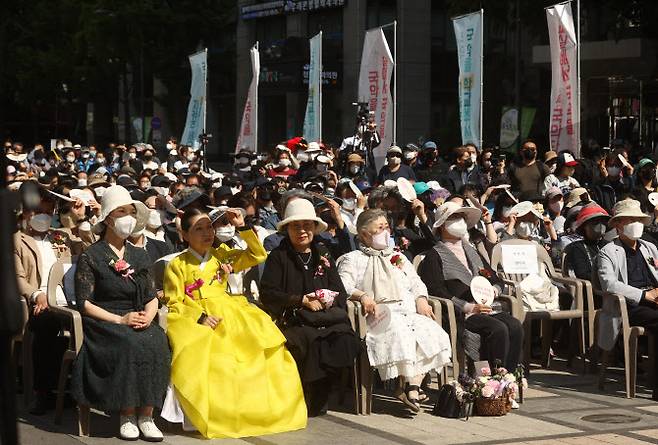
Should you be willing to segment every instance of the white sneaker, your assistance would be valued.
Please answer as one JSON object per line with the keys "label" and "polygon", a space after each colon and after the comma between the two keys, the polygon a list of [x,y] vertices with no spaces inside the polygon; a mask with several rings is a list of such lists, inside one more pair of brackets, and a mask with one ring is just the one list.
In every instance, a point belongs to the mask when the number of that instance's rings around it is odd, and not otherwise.
{"label": "white sneaker", "polygon": [[144,417],[140,416],[138,420],[139,431],[140,430],[142,434],[142,438],[146,441],[153,442],[159,442],[163,440],[163,435],[162,433],[155,424],[152,417]]}
{"label": "white sneaker", "polygon": [[520,407],[517,401],[513,399],[511,402],[511,408],[514,409],[519,409]]}
{"label": "white sneaker", "polygon": [[121,415],[120,418],[120,431],[119,429],[120,438],[124,440],[134,441],[138,439],[140,432],[137,424],[135,415],[125,416]]}

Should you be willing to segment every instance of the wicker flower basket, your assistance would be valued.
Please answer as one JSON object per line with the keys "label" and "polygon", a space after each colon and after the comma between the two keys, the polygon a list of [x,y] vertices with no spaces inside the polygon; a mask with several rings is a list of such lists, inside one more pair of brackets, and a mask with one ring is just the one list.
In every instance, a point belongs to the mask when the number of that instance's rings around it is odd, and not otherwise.
{"label": "wicker flower basket", "polygon": [[505,395],[501,397],[492,399],[479,397],[475,401],[475,410],[477,415],[482,416],[503,416],[511,411],[511,402],[506,394]]}

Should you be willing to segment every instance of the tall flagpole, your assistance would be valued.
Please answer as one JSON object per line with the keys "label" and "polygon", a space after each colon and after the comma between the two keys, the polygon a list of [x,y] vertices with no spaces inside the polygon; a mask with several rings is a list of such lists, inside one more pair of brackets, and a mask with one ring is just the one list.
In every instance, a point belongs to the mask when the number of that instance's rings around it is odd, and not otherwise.
{"label": "tall flagpole", "polygon": [[393,91],[394,98],[393,121],[393,145],[397,145],[397,105],[398,101],[397,88],[397,82],[398,78],[397,65],[397,20],[393,20],[394,36],[394,93]]}
{"label": "tall flagpole", "polygon": [[320,36],[319,59],[318,63],[319,63],[319,113],[318,142],[322,140],[322,100],[323,78],[323,67],[322,50],[323,44],[322,31],[319,32]]}
{"label": "tall flagpole", "polygon": [[[254,98],[255,108],[255,115],[254,136],[254,152],[258,154],[258,99],[259,93],[258,95],[259,85],[259,79],[260,71],[254,74],[256,81],[256,93]],[[259,41],[256,41],[255,46],[256,50],[259,51]],[[258,52],[258,60],[259,58],[258,69],[260,66],[260,56]]]}
{"label": "tall flagpole", "polygon": [[206,67],[204,71],[204,98],[203,121],[203,132],[207,134],[207,129],[206,125],[207,119],[207,113],[208,91],[208,60],[207,56],[208,54],[208,50],[206,47],[204,50],[205,53]]}
{"label": "tall flagpole", "polygon": [[[577,0],[577,13],[578,17],[577,40],[577,89],[578,87],[577,96],[577,110],[578,116],[577,135],[577,139],[578,157],[580,156],[581,146],[581,123],[582,125],[581,116],[581,32],[581,15],[580,0]],[[641,134],[641,128],[640,131]]]}
{"label": "tall flagpole", "polygon": [[480,37],[480,65],[481,63],[480,72],[480,98],[479,129],[479,150],[482,150],[483,146],[483,108],[484,98],[483,92],[484,64],[484,12],[482,7],[480,11],[481,16]]}

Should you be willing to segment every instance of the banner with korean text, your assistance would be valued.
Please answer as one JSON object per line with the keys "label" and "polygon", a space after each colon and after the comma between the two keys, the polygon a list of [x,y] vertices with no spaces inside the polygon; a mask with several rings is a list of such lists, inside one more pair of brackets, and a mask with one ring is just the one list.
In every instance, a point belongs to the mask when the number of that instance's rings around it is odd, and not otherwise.
{"label": "banner with korean text", "polygon": [[321,127],[322,125],[322,61],[322,32],[310,39],[310,60],[308,73],[309,77],[309,83],[308,96],[304,123],[303,136],[308,142],[317,141],[321,141],[322,135]]}
{"label": "banner with korean text", "polygon": [[570,150],[579,158],[580,118],[578,99],[577,49],[577,42],[571,6],[568,2],[555,5],[546,9],[547,20],[549,30],[552,76],[549,131],[551,149],[557,152],[565,150]]}
{"label": "banner with korean text", "polygon": [[393,109],[394,105],[391,92],[390,83],[394,67],[394,61],[390,50],[381,27],[366,32],[363,49],[359,77],[358,92],[359,102],[367,102],[370,110],[373,114],[381,140],[380,145],[374,149],[374,156],[377,170],[383,165],[385,154],[393,140]]}
{"label": "banner with korean text", "polygon": [[258,109],[258,89],[260,69],[260,62],[258,44],[250,49],[252,69],[252,78],[249,89],[243,113],[240,130],[237,140],[235,150],[236,153],[242,149],[248,150],[253,152],[257,152]]}
{"label": "banner with korean text", "polygon": [[477,12],[452,19],[456,40],[459,70],[458,87],[462,144],[473,143],[480,146],[481,142],[481,118],[482,79],[483,9]]}
{"label": "banner with korean text", "polygon": [[190,145],[196,147],[200,146],[198,138],[205,130],[206,112],[207,57],[207,49],[205,49],[188,57],[191,67],[192,78],[191,76],[190,99],[185,126],[180,143],[186,145]]}

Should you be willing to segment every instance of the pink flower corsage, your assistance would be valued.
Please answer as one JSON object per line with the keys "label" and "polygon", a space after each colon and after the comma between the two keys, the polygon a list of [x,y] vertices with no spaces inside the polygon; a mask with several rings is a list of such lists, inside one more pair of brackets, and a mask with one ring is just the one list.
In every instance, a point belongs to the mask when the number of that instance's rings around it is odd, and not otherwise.
{"label": "pink flower corsage", "polygon": [[113,260],[110,262],[110,266],[114,269],[115,272],[119,274],[124,278],[133,280],[132,275],[135,271],[132,269],[130,264],[124,259],[121,259],[117,261]]}
{"label": "pink flower corsage", "polygon": [[328,258],[328,254],[320,255],[320,259],[319,264],[316,270],[315,275],[317,277],[323,276],[326,269],[328,269],[332,266]]}
{"label": "pink flower corsage", "polygon": [[194,291],[198,290],[203,286],[204,282],[203,280],[199,278],[190,284],[186,285],[185,288],[185,293],[190,299],[195,300],[193,293]]}

